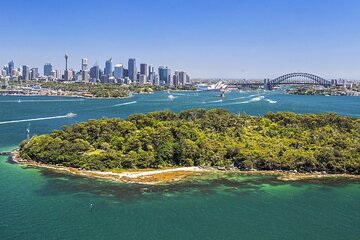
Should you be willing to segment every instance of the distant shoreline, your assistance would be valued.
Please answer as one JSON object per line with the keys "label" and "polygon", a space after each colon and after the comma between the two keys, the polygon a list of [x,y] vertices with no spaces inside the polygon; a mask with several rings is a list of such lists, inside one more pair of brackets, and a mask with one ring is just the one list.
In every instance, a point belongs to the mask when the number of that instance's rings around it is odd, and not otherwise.
{"label": "distant shoreline", "polygon": [[266,175],[276,175],[278,180],[283,181],[294,181],[336,178],[341,177],[343,178],[360,180],[360,175],[356,175],[343,173],[341,174],[312,172],[304,173],[300,173],[292,171],[274,170],[250,170],[228,169],[213,167],[200,167],[196,166],[190,167],[178,167],[166,169],[126,169],[122,172],[99,171],[87,170],[64,166],[40,163],[38,162],[25,160],[20,157],[18,150],[16,150],[11,152],[11,159],[14,163],[21,164],[33,167],[44,168],[55,171],[59,171],[81,176],[109,180],[117,182],[142,184],[149,185],[154,185],[178,182],[185,180],[189,177],[193,177],[199,175],[215,173],[224,173],[228,172],[241,174]]}

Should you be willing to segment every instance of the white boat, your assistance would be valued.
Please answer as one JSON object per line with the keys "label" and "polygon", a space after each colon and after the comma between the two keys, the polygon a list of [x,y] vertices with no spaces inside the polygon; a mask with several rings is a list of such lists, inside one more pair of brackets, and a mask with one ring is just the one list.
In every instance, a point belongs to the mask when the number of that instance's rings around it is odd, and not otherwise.
{"label": "white boat", "polygon": [[19,98],[18,103],[21,103],[21,100]]}
{"label": "white boat", "polygon": [[77,114],[71,112],[67,114],[66,113],[66,117],[70,118],[73,117],[77,116]]}
{"label": "white boat", "polygon": [[173,100],[175,97],[173,95],[169,95],[168,98],[168,99]]}

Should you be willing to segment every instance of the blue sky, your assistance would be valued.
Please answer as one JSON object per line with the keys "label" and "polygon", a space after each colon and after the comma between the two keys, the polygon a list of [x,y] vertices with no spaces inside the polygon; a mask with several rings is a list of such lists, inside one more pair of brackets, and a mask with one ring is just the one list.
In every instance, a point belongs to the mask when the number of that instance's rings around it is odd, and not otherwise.
{"label": "blue sky", "polygon": [[328,78],[351,78],[360,79],[360,1],[354,0],[212,0],[93,0],[84,1],[66,0],[49,1],[38,0],[14,0],[1,2],[0,39],[0,65],[4,65],[13,58],[17,67],[24,64],[41,68],[45,62],[51,62],[56,69],[64,69],[63,55],[66,50],[70,54],[69,66],[79,70],[82,57],[88,57],[90,66],[97,61],[102,67],[106,59],[112,57],[115,63],[124,63],[127,67],[127,59],[134,56],[138,63],[142,62],[151,63],[157,66],[166,65],[173,69],[181,69],[186,71],[193,77],[248,78],[272,78],[289,72],[300,71],[313,73]]}

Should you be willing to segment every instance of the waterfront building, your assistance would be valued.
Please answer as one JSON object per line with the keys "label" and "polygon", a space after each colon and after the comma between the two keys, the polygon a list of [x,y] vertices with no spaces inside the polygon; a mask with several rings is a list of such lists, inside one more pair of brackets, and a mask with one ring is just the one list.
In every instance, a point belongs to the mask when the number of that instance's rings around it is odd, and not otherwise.
{"label": "waterfront building", "polygon": [[113,71],[113,67],[112,58],[111,58],[105,62],[105,70],[104,68],[105,75],[109,77],[112,76]]}
{"label": "waterfront building", "polygon": [[129,78],[133,81],[136,81],[137,79],[137,77],[136,62],[135,58],[130,58],[128,61],[128,74]]}
{"label": "waterfront building", "polygon": [[114,76],[116,80],[122,79],[124,76],[124,69],[122,64],[116,64],[114,67]]}
{"label": "waterfront building", "polygon": [[22,67],[22,79],[25,81],[29,81],[30,79],[30,71],[29,66],[25,65],[23,66]]}
{"label": "waterfront building", "polygon": [[171,69],[167,68],[169,67],[160,66],[158,69],[158,70],[160,85],[170,85],[171,73]]}
{"label": "waterfront building", "polygon": [[44,76],[48,76],[47,77],[51,76],[51,74],[53,67],[51,63],[46,63],[44,66]]}

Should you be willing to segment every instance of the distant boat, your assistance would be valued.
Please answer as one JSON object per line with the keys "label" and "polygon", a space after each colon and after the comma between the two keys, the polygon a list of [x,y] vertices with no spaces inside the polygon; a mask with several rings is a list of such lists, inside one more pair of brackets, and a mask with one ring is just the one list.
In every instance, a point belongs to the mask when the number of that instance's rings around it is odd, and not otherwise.
{"label": "distant boat", "polygon": [[73,117],[77,116],[77,114],[71,112],[67,114],[66,113],[66,117],[70,118]]}
{"label": "distant boat", "polygon": [[221,92],[221,94],[220,95],[216,95],[216,97],[224,98],[225,96],[225,92]]}
{"label": "distant boat", "polygon": [[168,99],[173,100],[175,97],[173,95],[169,95],[168,98]]}
{"label": "distant boat", "polygon": [[19,98],[18,103],[21,103],[21,100]]}

